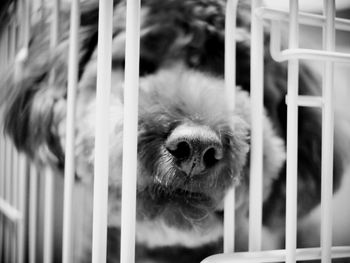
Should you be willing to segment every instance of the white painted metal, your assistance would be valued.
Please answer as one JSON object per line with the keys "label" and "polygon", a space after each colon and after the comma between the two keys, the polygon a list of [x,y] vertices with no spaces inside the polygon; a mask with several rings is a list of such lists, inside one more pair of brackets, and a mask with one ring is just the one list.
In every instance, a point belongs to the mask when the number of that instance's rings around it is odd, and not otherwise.
{"label": "white painted metal", "polygon": [[[227,102],[229,106],[231,111],[233,111],[235,106],[236,75],[236,38],[235,40],[236,32],[236,17],[238,0],[227,0],[226,6],[225,25],[225,83],[227,95]],[[227,194],[225,199],[224,208],[224,253],[233,252],[235,247],[234,241],[235,233],[235,190],[233,187]]]}
{"label": "white painted metal", "polygon": [[[299,59],[317,60],[330,61],[344,63],[350,63],[350,54],[339,52],[334,51],[334,49],[330,50],[319,50],[299,48],[286,49],[281,51],[281,28],[279,20],[273,20],[271,24],[271,32],[270,53],[274,60],[281,62],[292,59],[292,58]],[[350,26],[343,29],[349,31],[350,31]],[[324,21],[320,26],[325,25]],[[349,23],[350,24],[349,20],[345,20]],[[320,20],[321,23],[324,20]]]}
{"label": "white painted metal", "polygon": [[[26,217],[27,211],[26,201],[27,199],[27,176],[29,175],[28,170],[28,163],[25,156],[23,154],[19,154],[18,159],[18,209],[22,215],[22,220],[19,221],[17,225],[17,263],[24,263],[25,259],[26,243],[25,234],[26,236],[26,221],[29,219]],[[22,22],[20,26],[20,33],[22,49],[18,53],[16,59],[16,63],[15,67],[16,73],[19,76],[23,74],[23,65],[26,60],[28,56],[29,30],[30,31],[30,12],[28,0],[20,0],[20,17]]]}
{"label": "white painted metal", "polygon": [[[314,96],[303,95],[299,95],[298,97],[297,104],[298,106],[309,107],[323,107],[324,102],[322,97]],[[288,102],[288,96],[286,96],[285,101]]]}
{"label": "white painted metal", "polygon": [[[261,250],[262,220],[262,193],[263,149],[263,91],[264,89],[263,84],[264,80],[263,75],[263,26],[261,21],[258,16],[253,15],[251,19],[251,62],[250,60],[251,68],[251,144],[250,167],[250,178],[249,213],[249,251],[257,251]],[[261,6],[261,0],[252,0],[252,13],[254,14],[254,9]]]}
{"label": "white painted metal", "polygon": [[[2,132],[1,132],[0,137],[0,191],[0,198],[3,200],[5,196],[5,162],[6,148],[5,139]],[[5,27],[4,31],[1,36],[0,43],[1,44],[0,49],[0,70],[4,70],[6,66],[7,39],[6,38],[7,34],[6,33],[6,29]],[[0,259],[4,258],[4,241],[5,225],[6,217],[3,213],[3,209],[0,208]],[[2,128],[2,124],[0,127]]]}
{"label": "white painted metal", "polygon": [[[280,52],[278,56],[274,56],[275,60],[280,62],[293,59],[298,59],[319,60],[337,62],[345,63],[349,63],[350,61],[350,54],[340,52],[330,51],[322,51],[307,49],[299,48],[295,48],[297,49],[287,49]],[[273,52],[278,55],[278,50],[277,52]]]}
{"label": "white painted metal", "polygon": [[37,240],[37,213],[38,209],[37,205],[38,181],[38,173],[36,168],[33,162],[30,166],[29,189],[29,244],[29,263],[36,263],[37,257],[36,258]]}
{"label": "white painted metal", "polygon": [[[4,195],[4,189],[5,185],[4,184],[5,168],[4,163],[5,165],[5,143],[3,135],[0,135],[0,182],[0,198],[3,199]],[[3,209],[0,208],[0,254],[0,258],[2,258],[4,253],[3,252],[3,241],[4,225],[5,219],[6,221],[5,215],[3,215]],[[0,57],[0,63],[2,62],[1,55]]]}
{"label": "white painted metal", "polygon": [[23,263],[25,258],[25,253],[26,245],[25,247],[26,242],[25,237],[26,228],[25,224],[26,220],[28,220],[26,216],[27,212],[26,202],[27,198],[27,185],[28,167],[26,158],[22,153],[19,158],[19,204],[18,208],[19,210],[22,214],[22,219],[18,224],[18,263]]}
{"label": "white painted metal", "polygon": [[[202,261],[201,263],[263,263],[281,262],[286,262],[286,250],[268,250],[270,251],[248,252],[239,252],[228,254],[220,254],[211,256]],[[321,248],[307,248],[303,249],[296,249],[295,256],[296,260],[313,260],[320,259],[322,254]],[[350,257],[350,247],[346,246],[347,247],[333,247],[331,251],[332,253],[332,258],[343,258]]]}
{"label": "white painted metal", "polygon": [[93,206],[94,210],[93,217],[93,242],[92,263],[106,262],[107,242],[107,224],[108,202],[108,187],[109,165],[109,110],[110,100],[111,78],[111,71],[112,57],[111,53],[112,41],[113,11],[113,0],[100,0],[99,5],[99,21],[97,61],[97,82],[96,97],[95,144],[94,185],[94,193]]}
{"label": "white painted metal", "polygon": [[136,191],[137,169],[137,142],[138,120],[138,102],[139,78],[140,26],[140,0],[127,0],[126,36],[125,78],[124,101],[123,146],[123,151],[122,204],[121,227],[121,263],[135,262],[135,236],[136,214]]}
{"label": "white painted metal", "polygon": [[43,262],[48,263],[52,262],[53,246],[53,224],[54,204],[53,200],[54,190],[54,182],[53,173],[50,167],[46,167],[44,171],[45,189],[44,196],[45,194],[44,209],[44,230],[43,247],[44,245],[43,254]]}
{"label": "white painted metal", "polygon": [[[13,143],[11,141],[12,153],[12,172],[10,176],[12,178],[11,185],[10,198],[12,207],[18,210],[18,173],[19,169],[18,168],[19,156],[17,151]],[[11,57],[11,61],[14,61],[16,68],[16,55],[18,51],[20,39],[17,33],[19,25],[18,18],[18,7],[19,3],[16,3],[15,8],[16,9],[14,13],[15,15],[14,19],[12,23],[12,29],[11,36],[12,42]],[[17,261],[17,244],[18,244],[17,240],[18,222],[12,222],[11,226],[10,235],[11,243],[10,247],[11,251],[11,261]],[[19,210],[21,218],[22,221],[22,215]]]}
{"label": "white painted metal", "polygon": [[[296,263],[296,244],[297,222],[297,178],[298,164],[297,160],[298,154],[298,112],[297,97],[298,99],[299,61],[296,59],[292,59],[288,61],[288,76],[287,91],[288,95],[287,108],[287,153],[286,176],[286,238],[285,242],[286,250],[286,263]],[[289,40],[289,49],[298,48],[299,42],[298,6],[298,0],[290,0]]]}
{"label": "white painted metal", "polygon": [[14,208],[19,212],[20,220],[17,221],[12,223],[12,227],[13,229],[11,235],[11,259],[12,261],[16,261],[18,248],[17,246],[18,242],[18,224],[23,220],[23,216],[21,212],[18,207],[18,198],[19,194],[18,190],[19,182],[19,155],[17,151],[13,145],[13,172],[11,176],[13,177],[12,184],[11,189],[12,187],[12,208]]}
{"label": "white painted metal", "polygon": [[[288,22],[289,20],[289,12],[281,10],[272,9],[267,7],[260,7],[255,10],[255,14],[260,17],[267,20],[282,22]],[[325,16],[315,14],[300,12],[299,15],[299,24],[309,25],[313,26],[320,27],[325,24],[326,18]],[[340,18],[335,18],[335,23],[334,25],[336,30],[350,31],[350,22],[348,19]]]}
{"label": "white painted metal", "polygon": [[[52,171],[49,167],[46,167],[44,171],[45,185],[45,192],[44,215],[44,236],[43,243],[44,247],[43,251],[43,262],[48,263],[52,262],[53,252],[53,230],[54,198],[54,175]],[[53,3],[51,18],[51,23],[50,48],[53,49],[57,46],[58,42],[59,32],[59,26],[60,0],[54,0]],[[51,71],[49,78],[49,86],[52,87],[55,83],[55,71]]]}
{"label": "white painted metal", "polygon": [[[6,148],[5,139],[3,135],[4,134],[0,134],[0,150],[0,158],[1,164],[0,162],[1,167],[0,174],[0,198],[4,199],[5,195],[5,172],[6,174],[5,162]],[[0,58],[0,67],[2,71],[6,66],[6,61],[7,43],[6,35],[7,37],[6,27],[1,37]],[[4,236],[6,229],[5,230],[5,225],[6,217],[0,209],[0,259],[4,258]]]}
{"label": "white painted metal", "polygon": [[[5,137],[6,144],[5,163],[6,170],[5,177],[5,199],[11,208],[12,206],[12,192],[13,176],[12,178],[13,172],[13,146],[11,140],[7,137]],[[5,253],[5,261],[7,262],[11,260],[11,256],[12,236],[12,232],[13,226],[11,221],[7,219],[5,225],[4,241],[5,243],[4,249]],[[12,18],[7,27],[7,38],[8,42],[7,47],[7,64],[13,61],[14,53],[14,33],[13,35],[14,29],[14,18]]]}
{"label": "white painted metal", "polygon": [[79,54],[78,50],[79,44],[79,33],[80,15],[79,0],[72,0],[71,3],[70,29],[68,69],[68,83],[67,106],[66,133],[65,158],[64,192],[64,204],[63,227],[63,263],[67,263],[71,262],[72,252],[73,247],[71,234],[72,230],[72,202],[73,188],[75,173],[75,153],[74,149],[75,137],[75,118],[76,98],[76,94],[78,83],[78,58]]}
{"label": "white painted metal", "polygon": [[[333,181],[333,174],[334,130],[334,63],[331,61],[326,61],[324,67],[324,74],[322,92],[324,103],[322,110],[322,153],[321,168],[322,172],[321,179],[321,233],[322,263],[331,263],[332,231],[332,219],[333,215],[332,211]],[[335,0],[324,0],[324,14],[326,18],[326,21],[323,33],[323,48],[328,51],[334,51],[335,47],[335,20]]]}

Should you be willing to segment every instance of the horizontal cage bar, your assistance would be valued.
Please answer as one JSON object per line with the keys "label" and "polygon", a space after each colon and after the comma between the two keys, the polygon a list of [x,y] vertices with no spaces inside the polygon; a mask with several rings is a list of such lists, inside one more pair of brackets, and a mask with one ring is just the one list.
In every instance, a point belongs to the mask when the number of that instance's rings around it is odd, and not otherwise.
{"label": "horizontal cage bar", "polygon": [[[286,250],[267,250],[269,251],[249,252],[239,252],[228,254],[220,254],[211,256],[202,261],[201,263],[232,263],[236,262],[243,263],[255,263],[270,262],[268,263],[286,261]],[[307,248],[303,249],[296,249],[296,260],[314,260],[321,259],[321,248]],[[338,246],[336,247],[332,247],[331,252],[332,258],[345,258],[350,257],[350,246]]]}

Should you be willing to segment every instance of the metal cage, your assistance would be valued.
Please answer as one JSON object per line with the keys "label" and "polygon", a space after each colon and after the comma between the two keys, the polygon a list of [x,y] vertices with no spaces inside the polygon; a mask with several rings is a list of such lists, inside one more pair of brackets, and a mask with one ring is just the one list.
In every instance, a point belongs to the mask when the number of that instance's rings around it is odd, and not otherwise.
{"label": "metal cage", "polygon": [[[322,263],[331,262],[332,258],[350,257],[350,247],[333,247],[332,242],[332,177],[333,161],[334,91],[334,63],[350,63],[350,54],[335,51],[335,30],[350,31],[350,20],[335,18],[335,0],[325,0],[323,14],[318,15],[299,11],[298,0],[291,0],[289,12],[275,9],[264,6],[261,0],[252,0],[251,41],[251,102],[254,106],[251,113],[251,157],[249,244],[249,252],[234,252],[234,210],[235,194],[233,190],[228,193],[225,203],[224,234],[224,254],[214,255],[204,260],[205,263],[218,262],[294,262],[301,260],[321,259]],[[1,133],[0,146],[0,259],[4,262],[53,262],[53,253],[59,253],[53,238],[58,231],[54,229],[54,204],[63,200],[55,195],[54,185],[61,184],[64,190],[63,215],[62,262],[74,262],[72,255],[72,214],[74,175],[74,152],[75,98],[78,80],[79,0],[71,0],[70,37],[68,72],[67,132],[64,187],[47,167],[37,167],[16,150],[10,140]],[[288,94],[286,101],[288,106],[287,165],[286,246],[283,250],[262,251],[261,245],[262,235],[262,175],[263,141],[262,137],[263,103],[263,22],[271,23],[271,41],[270,52],[275,61],[288,61]],[[138,93],[139,69],[140,0],[127,0],[125,79],[125,89],[123,173],[121,244],[121,262],[128,263],[135,261],[135,238],[136,192]],[[322,109],[322,158],[321,247],[300,249],[296,248],[297,220],[296,216],[297,186],[297,166],[298,106],[311,107],[318,107]],[[93,242],[92,263],[106,262],[107,231],[108,168],[108,121],[106,121],[111,82],[111,59],[113,0],[100,0],[99,17],[99,33],[96,111],[95,174],[98,170],[100,180],[95,180],[94,187]],[[9,65],[13,63],[17,74],[21,74],[21,68],[27,56],[28,51],[30,23],[45,13],[45,1],[18,0],[17,1],[5,1],[0,22],[0,71],[6,71]],[[234,102],[235,72],[235,36],[237,0],[227,0],[225,39],[225,79],[230,101]],[[322,97],[299,96],[298,88],[299,61],[304,59],[324,62],[323,91]],[[321,27],[323,34],[323,50],[299,48],[299,28],[300,24]],[[52,0],[52,13],[51,46],[54,47],[58,42],[60,0]],[[287,49],[281,50],[281,21],[288,24],[289,45]],[[50,81],[54,80],[53,72]]]}

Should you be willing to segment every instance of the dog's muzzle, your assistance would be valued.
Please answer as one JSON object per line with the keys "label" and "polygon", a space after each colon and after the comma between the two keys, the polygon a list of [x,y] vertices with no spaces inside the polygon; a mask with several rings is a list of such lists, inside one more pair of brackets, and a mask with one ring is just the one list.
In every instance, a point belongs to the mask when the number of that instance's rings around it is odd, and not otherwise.
{"label": "dog's muzzle", "polygon": [[177,168],[190,177],[196,175],[204,174],[208,170],[216,166],[219,161],[223,158],[223,147],[219,137],[210,127],[198,125],[182,124],[174,129],[167,139],[166,142],[166,149],[174,158]]}

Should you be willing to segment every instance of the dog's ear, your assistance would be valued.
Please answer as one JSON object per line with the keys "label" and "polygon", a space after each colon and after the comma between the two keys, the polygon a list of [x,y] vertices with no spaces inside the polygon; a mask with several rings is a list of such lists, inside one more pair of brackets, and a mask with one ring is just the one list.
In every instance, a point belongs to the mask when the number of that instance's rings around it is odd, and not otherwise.
{"label": "dog's ear", "polygon": [[[53,161],[60,166],[63,166],[64,155],[59,138],[58,124],[65,118],[65,112],[67,81],[68,42],[69,20],[69,6],[63,6],[60,16],[61,17],[59,44],[54,50],[50,50],[50,22],[48,17],[34,25],[31,29],[31,38],[29,44],[29,49],[26,57],[14,64],[0,81],[0,104],[2,109],[4,130],[12,139],[18,149],[27,153],[31,158],[46,161]],[[97,27],[98,3],[94,1],[88,1],[81,6],[81,26],[79,34],[80,40],[79,65],[79,79],[82,75],[94,52],[97,44]],[[49,81],[52,72],[55,76],[54,81]],[[15,74],[20,67],[20,74]]]}
{"label": "dog's ear", "polygon": [[21,65],[16,65],[13,67],[22,67],[20,75],[14,74],[16,70],[1,79],[1,102],[3,118],[3,126],[5,131],[13,141],[18,150],[26,152],[31,158],[38,158],[38,154],[45,156],[54,157],[56,162],[61,162],[63,154],[57,142],[56,134],[52,129],[54,117],[55,104],[59,97],[56,93],[56,89],[48,87],[48,75],[52,66],[49,59],[44,59],[49,57],[49,54],[43,50],[41,55],[34,59],[33,58],[36,51],[31,49],[32,53],[28,59]]}
{"label": "dog's ear", "polygon": [[[44,147],[48,149],[48,142],[54,142],[53,136],[50,131],[53,117],[53,103],[51,92],[48,86],[48,79],[49,73],[53,66],[51,55],[49,51],[48,27],[43,21],[32,28],[32,35],[29,48],[25,55],[17,56],[12,66],[1,80],[0,87],[1,97],[0,101],[3,111],[3,127],[5,132],[13,141],[17,149],[26,153],[30,157],[34,159],[38,159],[38,149]],[[57,156],[62,156],[62,151],[55,150]]]}

